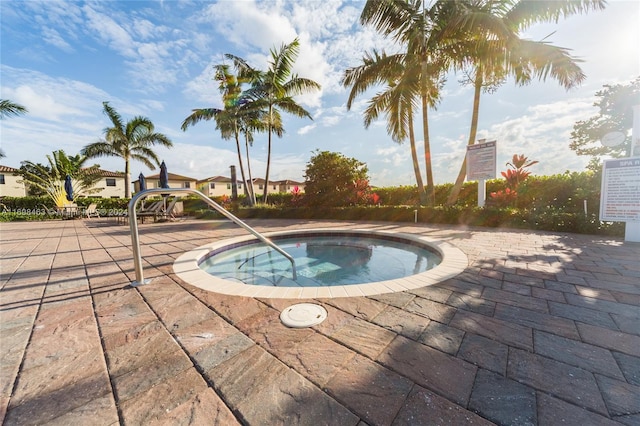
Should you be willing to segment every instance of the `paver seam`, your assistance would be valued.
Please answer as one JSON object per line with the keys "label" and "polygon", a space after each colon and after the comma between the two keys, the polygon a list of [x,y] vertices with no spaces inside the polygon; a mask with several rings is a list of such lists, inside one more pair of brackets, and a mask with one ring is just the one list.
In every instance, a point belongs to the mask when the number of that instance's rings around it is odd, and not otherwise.
{"label": "paver seam", "polygon": [[[11,404],[14,395],[18,387],[20,378],[20,372],[22,371],[26,358],[27,352],[29,348],[34,331],[34,326],[42,306],[42,302],[45,292],[46,286],[43,285],[37,310],[31,321],[31,328],[27,342],[23,350],[22,357],[15,375],[13,379],[13,385],[11,388],[11,392],[9,396],[6,400],[7,405],[3,411],[4,413],[4,418],[0,421],[3,425],[5,419],[11,409]],[[56,257],[52,255],[51,262],[48,266],[47,281],[48,281],[51,275],[51,267]],[[58,239],[58,243],[56,245],[56,253],[60,244],[60,239]],[[33,248],[35,250],[42,242]],[[42,241],[44,241],[43,237]],[[31,253],[33,253],[32,249]]]}
{"label": "paver seam", "polygon": [[[621,382],[634,388],[638,388],[639,387],[628,383],[626,380],[623,382],[620,380],[605,376],[600,373],[593,373],[596,380],[596,384],[599,390],[602,395],[610,418],[615,420],[616,417],[620,417],[630,415],[635,415],[640,414],[640,405],[635,405],[635,411],[631,412],[621,413],[615,413],[614,410],[616,408],[611,406],[612,402],[607,398],[604,397],[604,396],[609,394],[605,388],[604,380],[608,380],[617,382]],[[636,399],[640,400],[640,393],[638,393]],[[602,379],[598,380],[598,375]]]}
{"label": "paver seam", "polygon": [[512,350],[527,352],[534,356],[546,359],[554,363],[567,365],[566,366],[580,370],[584,372],[593,379],[593,382],[598,390],[599,395],[602,400],[604,407],[607,411],[607,415],[603,416],[603,413],[597,411],[591,407],[584,406],[579,405],[562,395],[536,386],[535,385],[524,380],[520,380],[516,377],[511,377],[507,368],[506,378],[516,381],[532,389],[538,393],[541,393],[557,399],[565,403],[589,412],[615,421],[607,404],[604,398],[604,393],[600,385],[596,379],[594,372],[585,369],[579,366],[575,366],[535,352],[523,351],[522,349],[509,347],[509,359],[511,359],[512,353],[511,355]]}
{"label": "paver seam", "polygon": [[[227,406],[237,419],[246,421],[244,414],[240,411],[238,407],[229,403],[223,395],[220,388],[213,381],[209,379],[206,373],[199,365],[195,359],[191,357],[187,349],[181,345],[182,349],[192,361],[196,367],[197,371],[201,374],[210,387],[215,391],[218,396]],[[333,399],[345,408],[355,416],[361,418],[347,405],[346,405],[333,395],[328,394],[327,390],[307,377],[301,372],[279,359],[277,355],[272,352],[269,347],[264,347],[256,343],[255,345],[263,351],[267,353],[279,363],[302,377],[321,392],[325,393],[329,397]],[[232,319],[227,317],[213,306],[203,301],[194,293],[188,288],[181,283],[180,278],[172,278],[177,285],[188,292],[199,302],[215,313],[237,331],[252,340],[245,332],[237,328],[233,323]],[[256,300],[261,304],[266,305],[269,309],[269,305],[261,300]],[[314,330],[315,334],[323,335],[322,334]],[[313,333],[303,340],[312,337]],[[251,348],[248,348],[240,352],[243,352]],[[295,399],[295,395],[290,396]],[[338,373],[337,369],[334,375]]]}
{"label": "paver seam", "polygon": [[[324,333],[320,331],[314,330],[314,332],[323,336],[329,339],[335,343],[343,347],[348,350],[360,355],[370,360],[382,368],[387,369],[388,368],[375,359],[353,348],[347,346],[343,343],[337,340],[330,335]],[[224,315],[220,312],[215,309],[215,307],[208,304],[199,299],[197,295],[191,292],[190,289],[183,285],[179,279],[177,281],[174,279],[178,285],[188,291],[197,299],[206,306],[212,310],[232,326],[233,326],[232,320]],[[274,354],[268,348],[260,347],[264,350],[276,358],[279,362],[283,363],[286,367],[293,370],[298,374],[300,374],[314,386],[318,388],[321,391],[326,393],[327,390],[305,377],[302,373],[282,361]],[[224,399],[217,389],[216,392],[218,395],[232,411],[235,415],[240,416],[237,418],[243,418],[241,414],[236,412],[235,407],[233,409],[229,405]],[[349,406],[344,404],[340,399],[336,399],[335,394],[330,396],[342,405],[355,415],[359,417]],[[334,306],[334,308],[339,310],[344,313],[351,316],[353,318],[359,318],[352,314],[338,307]],[[404,375],[394,370],[388,370],[392,371],[409,380],[416,385],[416,384],[411,378]],[[344,323],[341,328],[340,326],[338,329],[332,330],[332,334],[346,326]],[[455,402],[450,400],[443,395],[439,395],[452,403],[457,405]],[[260,300],[258,302],[268,307],[269,305]],[[392,342],[390,342],[381,350],[383,351]],[[332,377],[338,374],[339,370],[336,370]],[[211,385],[215,390],[215,385],[207,381]],[[243,331],[237,331],[246,335]],[[205,372],[198,370],[201,374]],[[404,401],[408,398],[409,392]],[[332,379],[327,379],[327,384],[330,380]],[[437,393],[434,389],[429,389],[433,391]]]}
{"label": "paver seam", "polygon": [[[98,320],[97,315],[95,296],[91,282],[90,276],[85,262],[85,271],[89,285],[91,297],[93,316],[100,339],[100,344],[102,351],[102,357],[109,380],[109,386],[115,405],[120,425],[124,425],[124,416],[117,398],[116,397],[114,382],[114,377],[109,373],[107,359],[107,349],[106,351],[104,336]],[[111,257],[107,249],[91,234],[98,242],[103,250]]]}
{"label": "paver seam", "polygon": [[[332,337],[332,336],[321,331],[317,331],[322,335],[345,348],[369,359],[377,364],[381,367],[394,372],[414,383],[414,386],[422,386],[438,395],[451,403],[459,406],[464,409],[468,410],[468,404],[464,406],[438,391],[438,389],[424,385],[420,385],[412,378],[395,369],[391,369],[378,360],[379,355],[374,358],[346,345]],[[464,362],[475,365],[456,356],[448,353],[438,348],[422,343],[419,338],[416,339],[409,337],[403,335],[404,337],[426,347],[430,348],[439,352],[446,356],[450,356]],[[333,306],[337,309],[354,318],[359,318],[352,314],[335,306]],[[382,353],[390,346],[395,339],[394,337],[379,353]],[[394,331],[385,327],[382,327],[392,332],[397,336],[402,334]],[[346,326],[346,323],[343,326],[332,331],[333,334],[340,329]],[[455,327],[454,328],[461,331],[466,335],[467,331]],[[461,350],[459,345],[456,354]],[[474,386],[475,384],[475,375],[474,377]],[[481,416],[481,414],[475,413]],[[447,324],[439,323],[445,325]]]}
{"label": "paver seam", "polygon": [[595,342],[586,342],[581,332],[579,327],[576,327],[580,337],[580,341],[586,344],[592,345],[609,351],[613,357],[617,367],[621,371],[626,383],[630,384],[629,379],[625,374],[625,370],[618,357],[614,356],[615,353],[624,354],[628,356],[632,356],[618,350],[613,349],[599,344]]}
{"label": "paver seam", "polygon": [[14,271],[10,273],[8,277],[4,278],[3,276],[3,282],[1,288],[0,286],[0,291],[4,290],[5,286],[7,285],[14,275],[20,268],[33,251],[35,248],[34,246],[33,248],[29,253],[25,255],[19,263],[20,264],[16,265]]}
{"label": "paver seam", "polygon": [[[163,320],[153,308],[148,301],[140,291],[139,289],[134,288],[137,294],[162,325],[164,329],[173,340],[188,358],[195,370],[213,391],[220,397],[218,392],[207,379],[200,367],[172,332],[167,327]],[[122,411],[121,406],[115,392],[115,387],[113,382],[114,378],[111,374],[109,374],[111,390],[115,400],[121,426],[125,424],[124,419],[124,415]],[[127,275],[127,271],[120,267],[120,263],[115,260],[111,254],[109,248],[102,246],[105,251],[114,261],[116,263],[123,274]],[[104,342],[101,330],[100,329],[101,342],[103,350],[103,355],[107,357],[107,352],[104,346]],[[221,399],[229,410],[235,414],[237,420],[237,415],[221,397]],[[96,314],[94,308],[94,317]],[[153,266],[150,263],[149,266]]]}
{"label": "paver seam", "polygon": [[[169,328],[162,318],[149,302],[145,296],[138,289],[138,292],[148,307],[163,325],[166,331],[170,334],[172,338],[179,346],[184,353],[189,359],[195,369],[207,384],[234,415],[238,421],[246,421],[244,414],[240,411],[238,407],[230,404],[223,395],[220,388],[210,379],[203,368],[189,351]],[[238,332],[249,338],[245,333],[237,328],[233,323],[230,318],[226,318],[222,313],[216,310],[215,307],[208,304],[203,301],[187,287],[181,284],[180,280],[173,274],[166,274],[176,285],[184,290],[200,303],[204,306],[212,311],[226,322]],[[285,366],[299,374],[301,374],[283,362],[268,350],[267,348],[261,347],[261,349],[268,353]],[[314,382],[308,381],[320,391],[323,392],[323,388],[318,387]],[[264,303],[260,300],[259,303]],[[354,415],[353,411],[349,409]]]}
{"label": "paver seam", "polygon": [[[560,422],[564,423],[568,421],[577,421],[586,426],[595,426],[618,425],[622,424],[615,420],[606,417],[599,413],[597,413],[582,408],[556,397],[556,396],[549,393],[538,390],[536,390],[536,408],[538,420],[549,420],[552,415],[548,414],[546,416],[543,414],[558,407],[549,406],[549,404],[545,404],[545,402],[553,401],[553,402],[557,401],[563,404],[568,404],[570,407],[561,407],[564,409],[559,413],[555,413],[556,415],[552,417],[554,422]],[[566,408],[577,410],[581,414],[581,418],[577,419],[573,417],[565,418],[558,416],[558,414],[567,415]],[[576,413],[573,411],[568,414],[570,416]]]}

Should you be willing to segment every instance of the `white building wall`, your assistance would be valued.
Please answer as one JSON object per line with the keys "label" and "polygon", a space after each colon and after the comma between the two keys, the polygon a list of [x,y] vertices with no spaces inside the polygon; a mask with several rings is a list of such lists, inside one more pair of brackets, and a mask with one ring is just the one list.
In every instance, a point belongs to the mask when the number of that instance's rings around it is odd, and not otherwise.
{"label": "white building wall", "polygon": [[[202,182],[199,186],[200,190],[206,195],[210,197],[221,196],[225,195],[230,196],[232,195],[232,187],[231,182]],[[238,195],[244,194],[244,190],[241,183],[238,183]]]}
{"label": "white building wall", "polygon": [[14,174],[10,172],[2,172],[0,175],[4,175],[4,184],[0,184],[0,196],[18,197],[22,197],[26,196],[26,192],[25,187],[23,182],[22,184],[22,177]]}
{"label": "white building wall", "polygon": [[[124,177],[103,177],[92,187],[101,190],[86,195],[90,196],[106,198],[125,198],[125,182]],[[115,183],[115,185],[113,186],[108,185],[108,183]]]}

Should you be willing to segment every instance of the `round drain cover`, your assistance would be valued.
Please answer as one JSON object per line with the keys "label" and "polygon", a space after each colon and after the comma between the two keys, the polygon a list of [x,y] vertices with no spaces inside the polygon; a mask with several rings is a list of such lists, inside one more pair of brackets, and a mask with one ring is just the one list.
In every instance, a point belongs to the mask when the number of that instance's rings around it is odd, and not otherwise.
{"label": "round drain cover", "polygon": [[280,318],[283,324],[289,327],[298,328],[310,327],[319,324],[327,318],[327,311],[322,306],[308,303],[303,303],[299,304],[293,305],[283,310],[280,315]]}

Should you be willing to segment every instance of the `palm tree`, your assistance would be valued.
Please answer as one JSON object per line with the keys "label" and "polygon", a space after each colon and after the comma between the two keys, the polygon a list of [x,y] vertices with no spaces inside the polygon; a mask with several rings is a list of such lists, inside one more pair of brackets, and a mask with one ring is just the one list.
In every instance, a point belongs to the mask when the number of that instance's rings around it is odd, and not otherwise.
{"label": "palm tree", "polygon": [[418,98],[422,114],[422,124],[424,143],[424,156],[427,186],[426,191],[426,204],[431,205],[435,204],[435,189],[433,176],[429,132],[428,109],[436,107],[445,72],[455,65],[454,59],[459,48],[456,43],[457,34],[466,32],[466,28],[455,25],[453,18],[461,8],[461,3],[445,0],[439,0],[428,6],[421,0],[367,0],[360,17],[360,22],[364,25],[371,25],[384,35],[390,37],[404,47],[405,78],[415,83],[405,86],[414,92],[409,96]]}
{"label": "palm tree", "polygon": [[250,198],[252,204],[256,202],[252,186],[247,184],[240,143],[240,134],[244,132],[247,146],[247,163],[248,161],[248,145],[252,139],[250,132],[250,123],[258,119],[261,113],[247,97],[243,96],[242,89],[243,80],[230,72],[228,65],[224,64],[215,65],[215,78],[219,83],[219,89],[223,99],[224,109],[208,108],[194,109],[191,114],[184,120],[181,127],[183,131],[201,121],[214,119],[216,123],[216,129],[220,130],[223,139],[229,139],[234,138],[238,157],[239,166],[244,187],[244,194]]}
{"label": "palm tree", "polygon": [[295,102],[293,96],[320,89],[320,85],[312,80],[299,77],[291,72],[299,51],[299,42],[297,38],[290,43],[282,45],[278,51],[270,49],[270,58],[268,71],[259,71],[251,67],[241,58],[231,55],[225,55],[234,61],[234,65],[239,71],[239,75],[250,80],[251,88],[244,92],[246,96],[254,101],[256,106],[266,111],[266,118],[268,137],[268,151],[263,202],[267,202],[272,146],[272,133],[281,136],[283,132],[280,110],[302,117],[312,118],[309,112]]}
{"label": "palm tree", "polygon": [[[603,9],[606,3],[604,0],[587,0],[579,1],[571,0],[552,2],[535,2],[520,0],[503,0],[480,3],[474,14],[459,18],[468,20],[472,16],[475,21],[471,24],[476,30],[469,33],[470,40],[467,51],[462,51],[459,59],[471,69],[468,81],[474,85],[473,105],[468,145],[473,145],[476,139],[481,91],[492,93],[510,75],[514,77],[516,84],[523,85],[536,78],[544,81],[549,76],[555,79],[567,90],[581,83],[586,78],[577,64],[578,60],[570,55],[568,49],[554,46],[544,41],[533,41],[520,38],[519,33],[528,28],[531,24],[539,22],[558,21],[559,17],[584,12],[590,9]],[[466,175],[466,155],[457,178],[447,200],[447,204],[453,204],[457,199]],[[506,35],[502,40],[495,38],[496,33]]]}
{"label": "palm tree", "polygon": [[[16,116],[24,114],[28,112],[24,106],[14,103],[9,100],[4,99],[0,99],[0,119],[6,118],[10,116]],[[5,157],[4,151],[0,148],[0,159]]]}
{"label": "palm tree", "polygon": [[343,86],[352,86],[347,103],[347,108],[350,109],[357,95],[366,92],[370,87],[375,85],[386,84],[387,91],[374,95],[364,113],[364,124],[367,129],[378,117],[383,112],[387,119],[387,131],[395,142],[401,143],[409,137],[413,166],[421,204],[425,204],[427,200],[419,164],[416,147],[413,120],[413,111],[417,93],[419,93],[418,80],[419,76],[414,73],[407,72],[407,54],[386,55],[384,51],[380,54],[374,50],[372,54],[366,53],[362,60],[363,64],[357,67],[346,69],[342,81]]}
{"label": "palm tree", "polygon": [[29,161],[23,161],[21,164],[20,172],[24,180],[32,187],[36,188],[49,196],[54,202],[56,206],[61,207],[67,204],[66,193],[64,186],[65,177],[68,175],[72,178],[73,190],[74,194],[81,195],[87,195],[94,191],[91,189],[97,181],[101,179],[99,172],[99,165],[94,165],[87,168],[83,167],[88,158],[82,155],[71,156],[67,156],[63,150],[53,151],[52,155],[47,155],[48,165],[37,164]]}
{"label": "palm tree", "polygon": [[123,158],[125,162],[125,198],[131,198],[130,160],[139,160],[153,171],[160,162],[152,147],[156,145],[172,148],[173,144],[168,137],[161,133],[157,133],[151,120],[145,117],[137,116],[125,124],[120,116],[114,108],[110,106],[108,102],[103,102],[104,113],[108,116],[113,126],[104,129],[105,136],[104,140],[89,144],[81,150],[81,154],[89,158],[112,156]]}

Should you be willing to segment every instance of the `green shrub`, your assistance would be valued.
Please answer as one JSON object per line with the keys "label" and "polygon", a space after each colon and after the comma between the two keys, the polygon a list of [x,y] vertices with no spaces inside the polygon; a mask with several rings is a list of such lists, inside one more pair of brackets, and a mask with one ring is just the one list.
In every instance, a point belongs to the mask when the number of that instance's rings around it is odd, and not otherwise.
{"label": "green shrub", "polygon": [[298,219],[409,222],[414,222],[417,213],[417,222],[426,223],[491,227],[520,228],[561,232],[584,233],[617,236],[624,235],[624,223],[601,223],[595,215],[584,217],[584,213],[569,213],[551,209],[539,210],[526,210],[514,208],[484,208],[455,205],[455,206],[418,207],[410,206],[360,206],[327,208],[323,209],[311,208],[276,208],[272,206],[258,206],[251,208],[241,208],[234,214],[243,219]]}
{"label": "green shrub", "polygon": [[38,221],[47,220],[58,219],[61,217],[57,215],[51,215],[47,214],[45,210],[32,209],[26,209],[22,210],[17,210],[9,212],[4,212],[0,213],[0,222],[32,221]]}
{"label": "green shrub", "polygon": [[1,203],[4,204],[9,211],[28,210],[42,209],[42,204],[48,208],[55,208],[53,201],[49,196],[28,196],[26,197],[2,197],[0,200]]}

